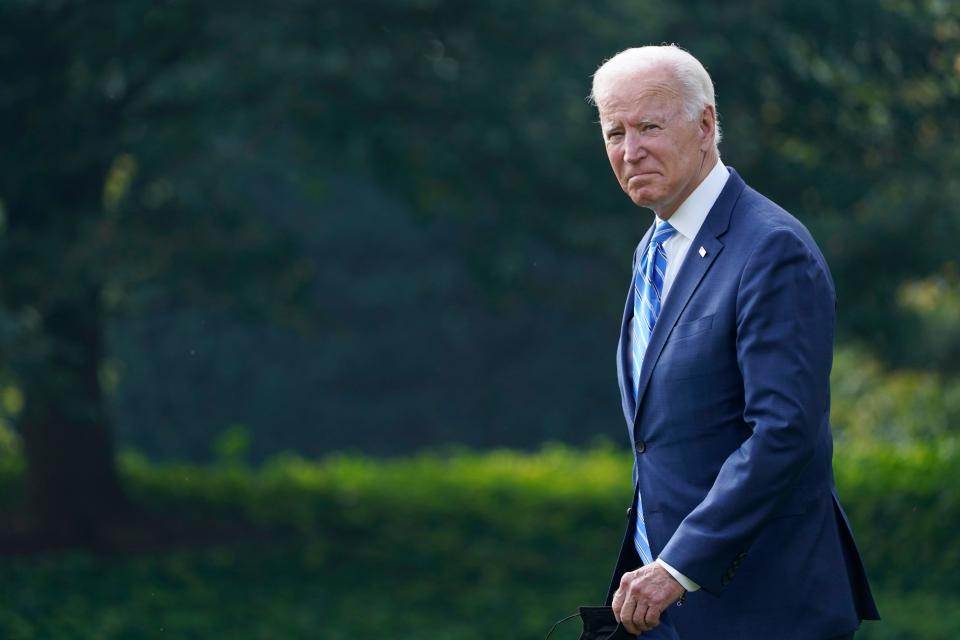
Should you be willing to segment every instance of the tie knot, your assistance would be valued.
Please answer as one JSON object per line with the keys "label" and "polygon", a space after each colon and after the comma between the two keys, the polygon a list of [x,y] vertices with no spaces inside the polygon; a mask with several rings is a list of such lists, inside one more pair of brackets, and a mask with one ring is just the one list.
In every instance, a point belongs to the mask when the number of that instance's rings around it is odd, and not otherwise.
{"label": "tie knot", "polygon": [[671,237],[676,231],[667,221],[658,220],[651,240],[651,244],[661,244]]}

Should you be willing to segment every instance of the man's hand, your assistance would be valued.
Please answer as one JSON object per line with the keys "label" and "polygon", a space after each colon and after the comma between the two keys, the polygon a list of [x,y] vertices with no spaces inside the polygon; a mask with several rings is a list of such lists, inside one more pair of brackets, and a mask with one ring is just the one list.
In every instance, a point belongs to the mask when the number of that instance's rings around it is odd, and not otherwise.
{"label": "man's hand", "polygon": [[613,598],[612,607],[615,618],[628,632],[637,635],[644,631],[648,631],[659,625],[661,613],[684,594],[684,588],[659,563],[652,563],[634,571],[625,573]]}

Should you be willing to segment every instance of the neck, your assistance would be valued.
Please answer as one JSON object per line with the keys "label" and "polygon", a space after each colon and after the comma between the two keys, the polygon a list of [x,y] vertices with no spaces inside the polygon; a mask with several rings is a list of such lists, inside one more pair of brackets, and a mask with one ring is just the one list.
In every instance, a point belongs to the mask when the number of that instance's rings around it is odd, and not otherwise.
{"label": "neck", "polygon": [[654,210],[655,215],[662,220],[667,220],[706,178],[712,170],[719,159],[719,155],[716,149],[714,148],[704,153],[703,151],[699,168],[697,172],[690,180],[681,193],[674,201],[669,204]]}

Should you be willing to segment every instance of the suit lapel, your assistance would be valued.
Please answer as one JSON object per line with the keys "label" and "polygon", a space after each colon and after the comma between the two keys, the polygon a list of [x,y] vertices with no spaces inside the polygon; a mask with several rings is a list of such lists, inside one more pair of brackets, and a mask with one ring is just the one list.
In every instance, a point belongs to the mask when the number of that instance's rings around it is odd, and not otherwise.
{"label": "suit lapel", "polygon": [[[687,305],[695,290],[722,250],[724,245],[718,238],[727,231],[733,207],[745,185],[734,170],[730,168],[730,176],[725,186],[690,246],[686,257],[665,300],[643,359],[636,405],[633,409],[632,421],[634,425],[644,397],[645,391],[663,348],[681,313]],[[699,252],[700,246],[706,250],[702,257]],[[633,302],[631,297],[628,304]]]}

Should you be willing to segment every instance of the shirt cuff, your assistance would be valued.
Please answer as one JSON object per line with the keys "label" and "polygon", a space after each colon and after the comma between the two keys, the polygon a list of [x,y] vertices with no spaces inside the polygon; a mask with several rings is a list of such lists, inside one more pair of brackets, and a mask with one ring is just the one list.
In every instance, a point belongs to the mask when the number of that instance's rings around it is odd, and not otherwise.
{"label": "shirt cuff", "polygon": [[661,566],[675,579],[681,584],[686,591],[691,592],[701,589],[699,585],[658,557],[655,561]]}

